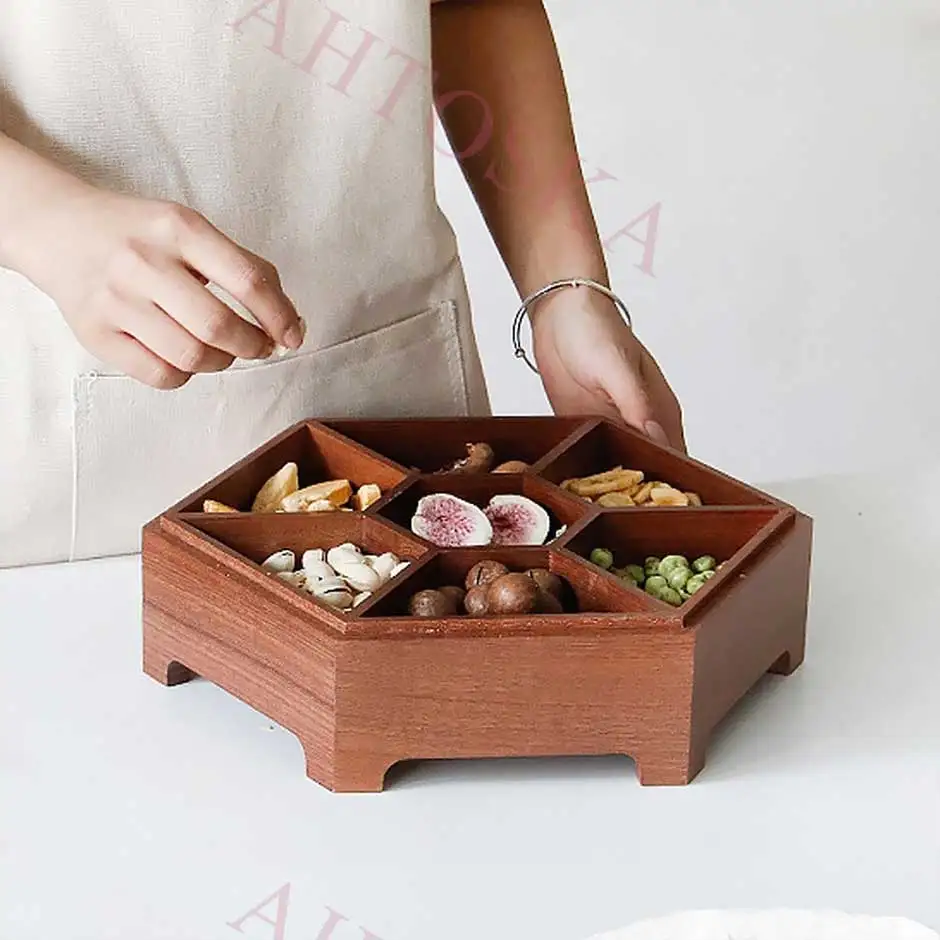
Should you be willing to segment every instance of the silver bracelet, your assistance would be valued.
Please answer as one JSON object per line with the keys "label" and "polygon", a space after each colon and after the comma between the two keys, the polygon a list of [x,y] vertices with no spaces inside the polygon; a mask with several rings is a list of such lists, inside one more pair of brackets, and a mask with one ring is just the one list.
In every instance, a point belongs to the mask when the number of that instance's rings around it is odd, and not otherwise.
{"label": "silver bracelet", "polygon": [[579,278],[554,281],[541,288],[526,298],[517,312],[513,324],[513,340],[515,357],[523,360],[532,371],[538,374],[538,370],[528,357],[521,343],[521,335],[522,325],[531,306],[539,300],[556,290],[568,288],[587,287],[602,293],[614,303],[626,321],[628,326],[632,328],[632,320],[629,312],[623,300],[609,288],[598,282],[591,279]]}

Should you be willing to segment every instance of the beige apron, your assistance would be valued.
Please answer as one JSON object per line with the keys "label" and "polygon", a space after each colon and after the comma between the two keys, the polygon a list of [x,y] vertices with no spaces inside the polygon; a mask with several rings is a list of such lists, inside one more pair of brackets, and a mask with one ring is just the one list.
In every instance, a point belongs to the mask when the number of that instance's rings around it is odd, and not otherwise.
{"label": "beige apron", "polygon": [[18,275],[0,268],[0,566],[84,558],[137,551],[141,524],[290,423],[308,416],[396,416],[486,414],[489,408],[453,232],[438,207],[434,194],[429,0],[214,0],[5,0],[0,33],[0,126],[5,133],[104,187],[189,204],[237,241],[273,262],[309,328],[303,350],[277,361],[236,364],[223,374],[197,376],[178,392],[153,391],[99,363],[77,344],[51,301]]}

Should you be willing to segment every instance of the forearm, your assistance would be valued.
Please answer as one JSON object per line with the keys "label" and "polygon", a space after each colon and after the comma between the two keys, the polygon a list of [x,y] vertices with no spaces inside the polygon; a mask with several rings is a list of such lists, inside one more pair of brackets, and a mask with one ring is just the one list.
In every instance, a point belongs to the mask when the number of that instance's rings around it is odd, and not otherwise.
{"label": "forearm", "polygon": [[566,90],[551,28],[541,0],[447,0],[433,7],[433,42],[436,97],[442,106],[440,116],[485,220],[520,294],[526,295],[554,279],[573,276],[590,277],[607,284],[608,272],[578,157]]}
{"label": "forearm", "polygon": [[5,267],[29,276],[33,274],[32,253],[28,246],[36,243],[35,233],[44,218],[51,212],[56,212],[72,197],[86,191],[89,185],[0,132],[0,267]]}

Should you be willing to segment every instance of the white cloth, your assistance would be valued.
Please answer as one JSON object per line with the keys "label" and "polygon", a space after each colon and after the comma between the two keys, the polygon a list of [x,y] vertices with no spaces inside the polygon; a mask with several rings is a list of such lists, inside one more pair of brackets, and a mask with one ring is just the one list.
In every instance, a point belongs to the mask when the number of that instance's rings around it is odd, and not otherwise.
{"label": "white cloth", "polygon": [[51,300],[14,272],[0,271],[0,567],[136,551],[141,524],[290,423],[308,416],[485,415],[489,408],[453,231],[436,203],[433,175],[429,0],[267,0],[4,0],[0,38],[0,130],[102,187],[188,204],[244,246],[273,262],[309,328],[300,353],[269,363],[238,363],[224,374],[198,376],[179,392],[156,392],[108,370],[77,344]]}
{"label": "white cloth", "polygon": [[597,935],[589,940],[938,940],[938,933],[904,918],[852,915],[836,911],[769,910],[762,911],[693,911],[643,921],[622,929]]}

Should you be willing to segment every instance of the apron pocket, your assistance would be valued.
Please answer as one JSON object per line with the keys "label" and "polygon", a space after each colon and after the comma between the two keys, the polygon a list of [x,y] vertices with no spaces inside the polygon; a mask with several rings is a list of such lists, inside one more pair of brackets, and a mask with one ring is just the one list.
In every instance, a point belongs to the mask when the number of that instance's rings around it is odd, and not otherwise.
{"label": "apron pocket", "polygon": [[406,319],[336,345],[262,363],[236,363],[226,372],[195,376],[181,389],[169,392],[154,390],[120,374],[82,374],[74,380],[74,433],[71,559],[138,552],[142,525],[291,424],[306,418],[460,416],[468,413],[468,397],[455,303],[444,302]]}

